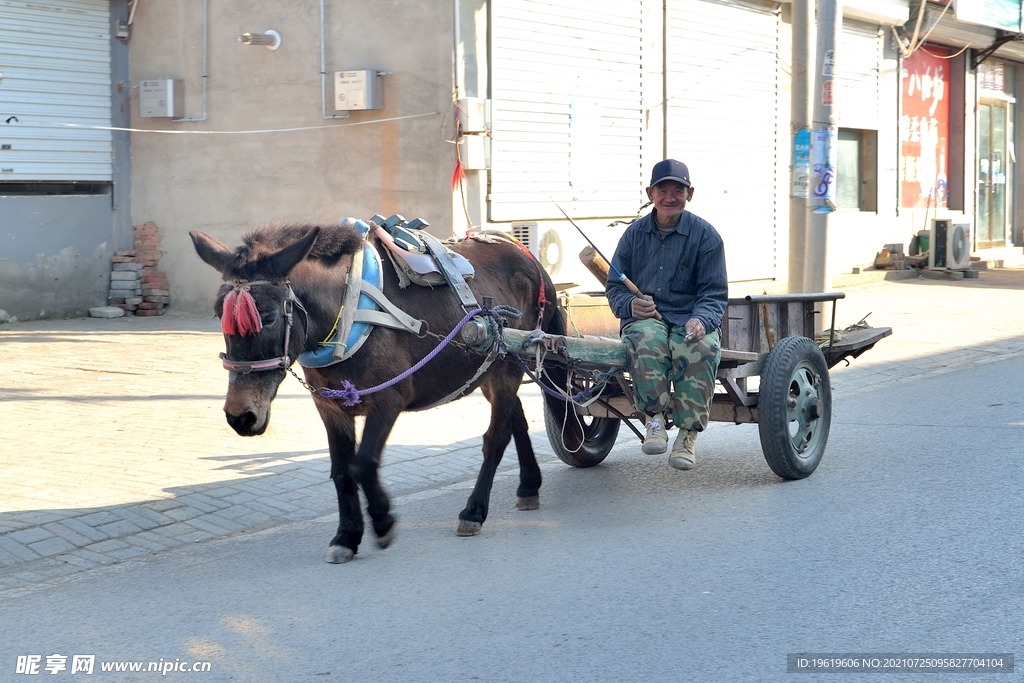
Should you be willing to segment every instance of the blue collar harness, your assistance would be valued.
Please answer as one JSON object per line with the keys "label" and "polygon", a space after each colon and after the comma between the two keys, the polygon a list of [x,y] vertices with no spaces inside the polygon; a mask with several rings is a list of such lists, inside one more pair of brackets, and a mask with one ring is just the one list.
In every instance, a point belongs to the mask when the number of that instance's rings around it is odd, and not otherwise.
{"label": "blue collar harness", "polygon": [[361,252],[353,255],[344,296],[333,336],[321,344],[320,348],[300,354],[297,360],[302,367],[315,368],[326,367],[346,360],[356,353],[366,340],[375,325],[406,330],[419,335],[424,322],[413,318],[391,303],[383,293],[383,274],[380,257],[375,248],[365,241],[371,227],[364,221],[352,218],[344,218],[341,223],[355,228],[364,239]]}

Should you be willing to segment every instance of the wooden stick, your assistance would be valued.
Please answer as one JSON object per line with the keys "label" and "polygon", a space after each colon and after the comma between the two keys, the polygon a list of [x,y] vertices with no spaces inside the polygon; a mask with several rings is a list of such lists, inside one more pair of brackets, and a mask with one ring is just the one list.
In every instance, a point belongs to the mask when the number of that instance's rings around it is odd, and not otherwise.
{"label": "wooden stick", "polygon": [[[593,246],[588,245],[581,251],[579,256],[581,261],[599,281],[603,284],[607,281],[610,270],[610,267],[606,260],[601,256]],[[627,277],[623,277],[621,281],[627,288],[630,292],[639,297],[645,296],[634,283]],[[655,311],[655,318],[662,321],[662,317],[659,312]]]}
{"label": "wooden stick", "polygon": [[770,323],[770,314],[769,307],[767,302],[762,302],[761,305],[762,309],[763,323],[767,343],[770,351],[774,348],[776,340],[775,335]]}
{"label": "wooden stick", "polygon": [[607,263],[597,252],[593,246],[587,245],[579,254],[580,260],[599,282],[603,288],[608,278],[609,272],[609,267]]}

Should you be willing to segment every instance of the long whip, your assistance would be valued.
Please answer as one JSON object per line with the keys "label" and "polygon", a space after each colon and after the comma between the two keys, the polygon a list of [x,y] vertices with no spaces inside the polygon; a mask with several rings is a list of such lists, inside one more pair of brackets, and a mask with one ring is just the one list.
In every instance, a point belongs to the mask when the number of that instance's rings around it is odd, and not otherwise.
{"label": "long whip", "polygon": [[[636,296],[641,297],[645,296],[639,289],[625,274],[620,271],[607,259],[596,245],[577,224],[554,198],[548,195],[549,198],[567,220],[594,249],[598,256],[602,258],[607,264],[612,274],[632,293]],[[662,320],[661,314],[655,310],[655,316],[658,320]]]}

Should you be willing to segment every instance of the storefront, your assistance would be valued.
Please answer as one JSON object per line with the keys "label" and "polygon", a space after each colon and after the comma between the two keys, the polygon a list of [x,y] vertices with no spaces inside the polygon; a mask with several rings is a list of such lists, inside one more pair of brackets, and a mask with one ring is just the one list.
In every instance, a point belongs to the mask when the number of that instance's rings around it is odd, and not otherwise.
{"label": "storefront", "polygon": [[112,251],[130,245],[129,184],[128,136],[111,128],[128,124],[127,47],[113,36],[112,16],[125,10],[124,0],[61,0],[43,3],[24,0],[0,2],[0,208],[0,308],[22,319],[79,313],[105,300]]}
{"label": "storefront", "polygon": [[1016,66],[1012,63],[991,59],[980,64],[977,70],[978,101],[977,106],[976,182],[976,245],[978,249],[997,248],[1012,245],[1013,227],[1012,223],[1016,164],[1014,138]]}
{"label": "storefront", "polygon": [[492,0],[491,7],[490,59],[491,81],[490,160],[486,220],[512,233],[534,251],[553,278],[591,281],[574,255],[580,249],[579,239],[562,215],[562,211],[592,230],[607,224],[610,218],[634,215],[643,201],[642,161],[645,114],[642,84],[642,0],[623,0],[605,4],[579,0],[564,2],[523,2],[519,0]]}
{"label": "storefront", "polygon": [[[946,167],[948,182],[948,205],[938,204],[939,209],[962,210],[973,226],[972,241],[974,251],[998,250],[1024,244],[1021,175],[1016,172],[1016,151],[1024,141],[1018,137],[1016,94],[1021,88],[1020,79],[1024,77],[1024,44],[1011,39],[1021,31],[1020,5],[1012,3],[965,3],[959,3],[956,13],[928,6],[923,24],[932,27],[928,44],[922,47],[924,61],[930,61],[933,73],[943,66],[949,107]],[[903,206],[910,206],[904,185]],[[936,150],[937,163],[941,165],[941,150]],[[1007,11],[996,12],[997,5]]]}
{"label": "storefront", "polygon": [[785,194],[780,194],[780,160],[784,169],[789,155],[780,151],[780,116],[788,123],[788,101],[780,103],[780,7],[774,3],[719,2],[670,0],[667,5],[666,49],[668,66],[667,83],[668,114],[666,127],[668,156],[684,160],[690,168],[695,188],[692,210],[715,226],[728,245],[728,265],[730,281],[776,279],[780,252],[788,248],[779,242],[780,203],[786,204]]}

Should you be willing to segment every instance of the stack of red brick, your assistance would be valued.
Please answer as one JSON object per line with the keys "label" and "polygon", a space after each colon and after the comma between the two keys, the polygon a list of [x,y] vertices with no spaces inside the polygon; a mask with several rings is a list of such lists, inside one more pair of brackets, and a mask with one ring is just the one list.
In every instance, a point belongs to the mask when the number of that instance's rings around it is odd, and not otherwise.
{"label": "stack of red brick", "polygon": [[157,227],[153,221],[134,228],[134,250],[118,251],[112,259],[111,287],[108,293],[108,304],[122,308],[128,316],[133,313],[142,316],[163,315],[170,299],[169,285],[166,274],[158,270],[160,255],[160,235]]}

